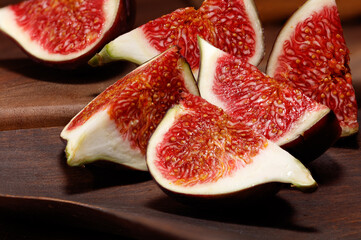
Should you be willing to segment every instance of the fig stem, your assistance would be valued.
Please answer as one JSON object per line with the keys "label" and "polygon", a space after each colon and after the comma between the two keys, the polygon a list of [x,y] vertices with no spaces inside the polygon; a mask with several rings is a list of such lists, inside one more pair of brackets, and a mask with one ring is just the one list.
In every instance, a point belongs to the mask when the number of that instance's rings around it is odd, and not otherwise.
{"label": "fig stem", "polygon": [[106,45],[102,50],[91,58],[88,62],[89,65],[93,67],[103,66],[104,65],[109,62],[114,61],[114,57],[110,55],[108,49]]}

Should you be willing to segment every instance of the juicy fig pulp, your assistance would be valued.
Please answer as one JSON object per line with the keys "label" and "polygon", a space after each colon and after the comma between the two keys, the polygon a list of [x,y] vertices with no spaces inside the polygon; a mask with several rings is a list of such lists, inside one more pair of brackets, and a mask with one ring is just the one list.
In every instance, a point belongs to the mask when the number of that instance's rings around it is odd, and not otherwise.
{"label": "juicy fig pulp", "polygon": [[306,95],[315,100],[327,106],[334,111],[342,129],[342,136],[347,136],[358,132],[357,111],[357,105],[349,65],[349,51],[346,45],[340,20],[335,0],[308,0],[289,20],[280,33],[277,39],[270,57],[267,68],[267,73],[278,81],[286,83],[300,90]]}
{"label": "juicy fig pulp", "polygon": [[8,6],[0,9],[0,30],[6,34],[12,39],[33,59],[48,65],[66,68],[74,68],[87,63],[90,57],[96,53],[104,44],[130,29],[132,27],[134,19],[133,14],[133,0],[90,0],[86,1],[76,0],[72,1],[60,0],[28,0],[20,3]]}
{"label": "juicy fig pulp", "polygon": [[182,55],[187,59],[194,73],[197,73],[199,65],[199,54],[197,40],[198,35],[209,41],[223,50],[234,54],[239,57],[256,65],[260,62],[264,52],[263,34],[260,22],[254,5],[253,0],[205,0],[200,8],[197,10],[191,7],[180,9],[149,22],[125,34],[120,36],[105,46],[102,51],[92,58],[89,62],[90,65],[95,66],[102,65],[108,62],[118,60],[128,60],[137,63],[141,63],[153,56],[163,51],[173,45],[180,46]]}
{"label": "juicy fig pulp", "polygon": [[216,105],[233,117],[282,147],[304,162],[308,162],[313,160],[318,157],[336,142],[340,135],[341,129],[332,111],[327,107],[318,103],[305,95],[300,91],[289,86],[283,82],[279,82],[263,73],[254,66],[213,46],[204,40],[199,38],[201,58],[200,70],[198,80],[198,84],[201,96],[211,103]]}
{"label": "juicy fig pulp", "polygon": [[181,92],[189,92],[193,94],[198,94],[198,90],[189,65],[179,52],[179,48],[173,47],[145,64],[139,67],[109,87],[92,101],[79,113],[71,120],[61,133],[61,137],[67,140],[66,152],[68,164],[72,166],[80,165],[98,160],[107,160],[140,170],[147,170],[145,159],[145,153],[149,138],[169,108],[178,102]]}
{"label": "juicy fig pulp", "polygon": [[276,182],[287,183],[301,189],[312,189],[317,186],[310,173],[299,161],[263,136],[255,132],[249,127],[225,113],[222,109],[209,103],[202,98],[189,94],[183,94],[180,103],[169,110],[151,137],[147,149],[146,157],[149,170],[157,183],[168,193],[198,198],[208,198],[212,197],[219,198],[236,195],[265,184]]}

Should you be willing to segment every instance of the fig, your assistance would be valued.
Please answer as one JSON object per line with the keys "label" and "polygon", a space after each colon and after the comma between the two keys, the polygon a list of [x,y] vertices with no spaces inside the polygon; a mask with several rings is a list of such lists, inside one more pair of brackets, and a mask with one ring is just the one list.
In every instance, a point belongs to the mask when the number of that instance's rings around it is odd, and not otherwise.
{"label": "fig", "polygon": [[327,107],[306,96],[302,92],[272,78],[266,75],[256,67],[244,61],[213,46],[199,37],[199,44],[201,59],[198,85],[201,96],[211,103],[221,108],[230,115],[250,127],[256,132],[263,135],[268,139],[285,149],[304,163],[312,161],[321,155],[339,139],[342,130],[334,113]]}
{"label": "fig", "polygon": [[255,132],[248,126],[229,115],[220,108],[208,102],[204,98],[187,93],[183,93],[180,102],[169,110],[154,132],[149,141],[146,154],[146,159],[149,171],[156,182],[165,192],[178,199],[187,198],[198,200],[217,199],[241,199],[251,197],[259,190],[263,190],[262,186],[272,183],[290,184],[297,189],[304,190],[314,190],[317,186],[308,169],[298,160],[262,135]]}
{"label": "fig", "polygon": [[149,138],[169,108],[179,100],[181,92],[189,92],[193,94],[199,94],[191,69],[186,61],[179,52],[179,47],[172,47],[148,62],[140,66],[110,86],[95,98],[68,123],[61,133],[61,137],[68,141],[65,149],[68,165],[73,166],[83,165],[98,160],[107,160],[133,169],[146,171],[145,153]]}
{"label": "fig", "polygon": [[28,0],[16,4],[7,6],[0,9],[0,30],[7,35],[19,45],[24,52],[34,60],[54,67],[65,68],[76,68],[82,65],[87,66],[87,61],[108,42],[123,33],[130,30],[134,22],[133,5],[133,0],[74,0],[70,1],[64,0]]}
{"label": "fig", "polygon": [[315,100],[327,106],[334,111],[342,129],[341,138],[354,134],[358,131],[357,112],[357,104],[355,96],[355,91],[352,84],[352,78],[349,65],[350,60],[349,53],[345,40],[337,6],[335,0],[309,0],[292,15],[279,34],[276,40],[267,65],[267,74],[279,81],[284,82],[300,90],[306,95]]}
{"label": "fig", "polygon": [[109,43],[97,54],[89,61],[89,65],[96,66],[102,65],[108,62],[119,60],[127,60],[139,64],[156,55],[173,45],[177,45],[181,47],[181,53],[185,56],[196,76],[199,65],[199,54],[197,42],[197,35],[198,35],[225,51],[241,57],[255,65],[260,62],[264,54],[263,32],[253,0],[205,0],[199,9],[197,10],[192,7],[182,8],[147,23],[127,33],[120,36]]}

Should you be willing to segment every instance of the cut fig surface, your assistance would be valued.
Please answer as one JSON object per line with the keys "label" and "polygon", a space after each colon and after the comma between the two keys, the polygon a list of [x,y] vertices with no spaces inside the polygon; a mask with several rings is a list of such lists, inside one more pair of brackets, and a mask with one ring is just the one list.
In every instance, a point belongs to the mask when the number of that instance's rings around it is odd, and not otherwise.
{"label": "cut fig surface", "polygon": [[305,95],[300,91],[289,86],[283,82],[279,82],[263,73],[254,66],[213,46],[204,40],[199,38],[201,57],[200,70],[198,80],[198,84],[201,96],[211,103],[225,110],[229,115],[242,122],[263,136],[281,146],[303,162],[308,162],[313,160],[318,157],[336,142],[340,135],[341,130],[337,120],[333,112],[326,106],[318,103]]}
{"label": "cut fig surface", "polygon": [[315,100],[327,106],[334,111],[340,123],[342,130],[341,137],[352,135],[358,131],[357,112],[357,105],[349,65],[349,51],[346,45],[336,3],[334,0],[308,0],[304,5],[297,10],[284,26],[279,35],[276,41],[267,66],[267,74],[300,90],[306,95]]}
{"label": "cut fig surface", "polygon": [[98,160],[106,160],[124,165],[134,169],[147,170],[145,159],[145,153],[149,138],[169,108],[174,104],[178,102],[181,92],[189,92],[193,94],[199,94],[196,84],[189,65],[179,52],[179,47],[173,47],[139,67],[112,85],[94,99],[67,124],[60,136],[67,141],[66,154],[68,164],[72,166],[81,165]]}
{"label": "cut fig surface", "polygon": [[179,104],[171,108],[156,129],[149,142],[146,158],[149,170],[157,183],[168,193],[185,197],[196,198],[226,198],[230,196],[234,197],[238,194],[242,195],[242,192],[251,190],[268,183],[282,183],[289,184],[302,190],[313,189],[317,186],[309,171],[298,160],[275,144],[255,132],[249,127],[225,113],[222,109],[208,102],[200,97],[189,94],[182,94],[182,98]]}
{"label": "cut fig surface", "polygon": [[149,22],[127,33],[120,36],[105,46],[102,51],[95,56],[90,60],[89,64],[95,66],[104,64],[111,61],[122,60],[127,60],[140,64],[155,55],[163,51],[170,46],[177,45],[181,47],[181,52],[190,64],[193,71],[196,75],[199,65],[199,55],[197,43],[197,35],[201,36],[223,50],[229,52],[250,62],[256,65],[260,62],[264,54],[263,32],[258,17],[253,0],[205,0],[200,8],[197,10],[191,7],[180,9]]}
{"label": "cut fig surface", "polygon": [[0,9],[0,30],[6,34],[11,38],[34,60],[54,66],[66,68],[74,68],[83,64],[85,65],[91,56],[95,54],[103,45],[131,28],[133,23],[132,0],[90,0],[86,1],[76,0],[72,1],[60,0],[28,0],[23,2],[5,7]]}

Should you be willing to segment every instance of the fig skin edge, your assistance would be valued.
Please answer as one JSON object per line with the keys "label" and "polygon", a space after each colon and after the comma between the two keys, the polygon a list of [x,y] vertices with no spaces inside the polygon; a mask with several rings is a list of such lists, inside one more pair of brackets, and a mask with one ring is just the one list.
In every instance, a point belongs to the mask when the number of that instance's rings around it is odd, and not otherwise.
{"label": "fig skin edge", "polygon": [[36,57],[26,50],[24,48],[17,40],[12,37],[7,33],[0,28],[0,32],[3,34],[13,42],[33,61],[50,67],[55,68],[66,70],[73,70],[83,68],[89,68],[89,65],[87,64],[88,60],[102,48],[106,43],[110,41],[114,38],[132,29],[135,23],[136,5],[135,0],[120,0],[119,3],[118,12],[113,24],[104,34],[99,42],[92,47],[90,51],[86,52],[78,57],[71,59],[63,61],[53,61],[45,60]]}
{"label": "fig skin edge", "polygon": [[262,201],[275,195],[283,189],[288,189],[296,191],[298,190],[302,192],[307,194],[315,192],[318,188],[318,184],[316,183],[311,187],[309,186],[304,188],[301,186],[296,186],[295,190],[293,184],[290,188],[287,183],[277,182],[269,182],[257,185],[237,191],[223,194],[205,195],[193,195],[185,193],[181,193],[170,190],[164,187],[156,181],[153,175],[151,174],[152,179],[163,192],[170,197],[179,202],[190,206],[213,207],[219,205],[223,207],[225,204],[231,207],[237,205],[241,203],[246,205],[250,205],[256,202]]}
{"label": "fig skin edge", "polygon": [[300,159],[302,163],[307,164],[321,156],[331,146],[335,144],[340,137],[342,130],[335,115],[333,111],[331,111],[326,115],[314,125],[293,141],[287,143],[280,146],[282,148],[298,159]]}
{"label": "fig skin edge", "polygon": [[[163,187],[157,183],[161,190],[166,194],[177,201],[186,205],[194,206],[199,207],[208,207],[221,206],[222,208],[227,207],[233,207],[241,203],[245,205],[250,205],[257,202],[271,197],[277,194],[282,188],[286,188],[286,184],[282,183],[270,182],[255,186],[235,192],[225,194],[213,195],[197,195],[181,194],[170,190]],[[313,189],[316,190],[316,187]]]}

